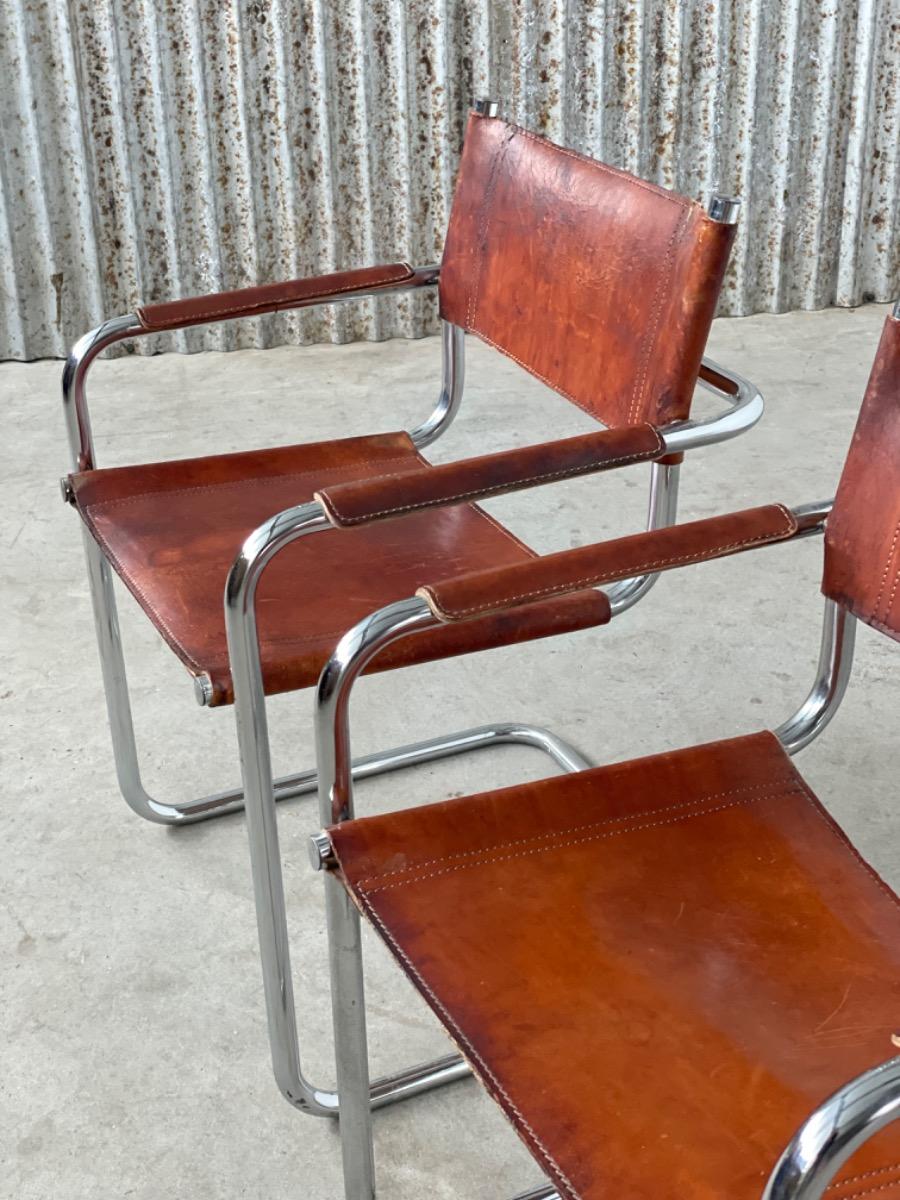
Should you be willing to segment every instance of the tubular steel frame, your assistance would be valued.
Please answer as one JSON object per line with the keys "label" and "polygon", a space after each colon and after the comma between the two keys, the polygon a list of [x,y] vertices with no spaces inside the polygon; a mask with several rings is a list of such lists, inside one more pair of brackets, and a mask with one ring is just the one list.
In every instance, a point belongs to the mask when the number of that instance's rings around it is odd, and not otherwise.
{"label": "tubular steel frame", "polygon": [[[285,1097],[301,1111],[332,1118],[339,1114],[338,1092],[311,1085],[302,1074],[293,994],[274,801],[323,789],[316,768],[273,779],[256,629],[255,594],[260,575],[273,556],[296,538],[331,527],[317,502],[279,512],[248,537],[229,575],[224,599],[244,786],[178,803],[156,801],[145,789],[141,775],[111,567],[92,536],[83,530],[91,594],[118,782],[126,802],[135,812],[154,823],[182,825],[246,808],[273,1063],[277,1081]],[[351,781],[501,743],[529,745],[544,751],[565,771],[578,771],[591,765],[579,752],[549,731],[528,724],[507,722],[484,726],[370,755],[346,766],[348,803],[352,802]],[[763,399],[752,383],[705,358],[699,384],[727,403],[725,411],[707,420],[678,422],[661,431],[667,456],[727,440],[753,427],[763,414]],[[116,342],[148,333],[135,315],[110,319],[75,344],[63,370],[63,401],[74,471],[94,470],[96,460],[86,393],[87,373],[100,351]],[[418,448],[432,443],[447,429],[458,411],[464,385],[464,332],[445,321],[442,325],[442,387],[435,410],[410,436]],[[344,892],[332,881],[325,884],[334,1002],[362,985],[359,945],[345,938],[353,923]],[[456,1054],[366,1084],[365,1110],[381,1107],[469,1075],[469,1067]],[[678,464],[652,463],[647,527],[654,530],[675,522],[680,468]],[[658,576],[650,574],[619,582],[606,590],[614,616],[626,610],[644,596]],[[439,268],[418,267],[412,279],[378,294],[436,285]],[[342,302],[377,294],[362,289],[317,303]],[[199,703],[209,700],[203,676],[194,681]],[[521,1200],[556,1195],[542,1187]],[[349,1115],[342,1120],[343,1129],[353,1125]]]}
{"label": "tubular steel frame", "polygon": [[[127,674],[119,626],[112,568],[93,538],[83,530],[86,558],[118,784],[127,804],[141,817],[160,824],[187,824],[243,809],[245,791],[240,787],[186,801],[167,803],[150,796],[142,781]],[[100,352],[113,343],[148,333],[133,314],[107,321],[75,343],[63,371],[63,401],[73,469],[79,471],[95,469],[96,461],[86,390],[87,373]],[[763,399],[755,387],[738,375],[705,358],[704,370],[725,382],[725,388],[701,377],[700,385],[727,403],[727,410],[708,420],[678,422],[662,431],[667,453],[675,454],[728,439],[753,427],[763,414]],[[466,750],[510,740],[548,750],[549,733],[531,726],[504,723],[366,757],[354,766],[360,778],[460,752],[443,744],[457,745],[463,738]],[[461,328],[442,322],[442,386],[434,412],[410,434],[417,447],[427,446],[439,438],[456,416],[464,388],[464,334]],[[676,518],[680,467],[676,464],[652,463],[647,529],[671,525]],[[260,537],[282,537],[287,524],[298,521],[296,536],[332,527],[324,518],[312,524],[300,506],[273,517],[248,539],[247,545]],[[607,590],[613,614],[623,612],[643,597],[656,581],[656,574],[620,582]],[[389,289],[349,291],[337,302],[437,285],[439,267],[417,267],[413,279]],[[315,770],[307,770],[271,781],[278,800],[312,793],[316,788]],[[204,675],[193,680],[199,704],[207,704],[210,692]]]}
{"label": "tubular steel frame", "polygon": [[[324,870],[330,956],[337,1090],[340,1100],[340,1130],[346,1200],[375,1200],[375,1176],[371,1111],[376,1106],[369,1078],[359,913],[334,871]],[[415,597],[387,606],[361,622],[342,638],[320,677],[316,699],[316,745],[319,774],[319,817],[325,827],[354,817],[353,780],[349,724],[350,692],[357,677],[384,647],[410,634],[439,624],[424,599]],[[900,1058],[889,1075],[890,1105],[875,1104],[875,1116],[862,1116],[856,1096],[879,1100],[884,1089],[874,1092],[868,1076],[848,1086],[837,1095],[823,1108],[832,1124],[851,1131],[833,1139],[816,1156],[816,1168],[805,1167],[810,1179],[801,1191],[793,1181],[811,1138],[805,1125],[771,1179],[764,1200],[819,1200],[828,1181],[852,1150],[874,1132],[871,1121],[886,1123],[900,1106]],[[290,974],[274,805],[248,795],[248,824],[254,877],[258,885],[257,898],[264,975],[268,993],[281,994]],[[833,601],[826,600],[819,661],[813,687],[798,711],[774,732],[791,755],[821,734],[843,699],[852,666],[855,618]],[[831,502],[794,509],[802,524],[794,539],[822,531]],[[315,869],[334,866],[328,836],[323,832],[313,837],[310,850]],[[560,1200],[554,1185],[548,1183],[518,1196],[515,1200]],[[278,945],[264,925],[276,911],[285,930],[283,945]],[[228,631],[235,647],[252,641],[248,629],[236,626]],[[823,1118],[807,1123],[820,1141]]]}

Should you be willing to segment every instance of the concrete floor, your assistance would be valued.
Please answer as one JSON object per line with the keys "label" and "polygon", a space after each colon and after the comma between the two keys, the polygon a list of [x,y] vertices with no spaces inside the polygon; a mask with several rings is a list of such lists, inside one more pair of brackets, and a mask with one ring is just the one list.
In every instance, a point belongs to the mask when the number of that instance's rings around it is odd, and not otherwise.
{"label": "concrete floor", "polygon": [[[340,1195],[338,1142],[332,1124],[297,1115],[278,1095],[270,1073],[243,821],[239,816],[175,832],[144,824],[123,806],[114,779],[76,517],[58,499],[57,478],[67,468],[55,362],[0,366],[8,433],[0,450],[8,494],[0,516],[4,549],[2,829],[2,1129],[0,1195],[18,1200],[187,1197],[327,1200]],[[357,753],[495,719],[527,719],[552,726],[600,763],[756,729],[781,721],[801,700],[814,670],[818,640],[821,541],[812,539],[669,575],[639,607],[606,629],[367,679],[357,690],[353,713]],[[435,396],[439,347],[431,341],[125,359],[99,364],[92,379],[99,461],[105,465],[394,428],[420,420]],[[869,308],[717,322],[710,352],[759,383],[769,404],[762,426],[741,441],[695,454],[684,471],[682,519],[774,500],[797,503],[833,495],[885,311]],[[540,1175],[485,1095],[470,1081],[376,1117],[377,1152],[383,1196],[395,1199],[505,1196],[538,1181]],[[808,779],[878,868],[900,886],[894,746],[900,699],[898,647],[863,628],[854,680],[841,714],[823,739],[800,756]],[[121,611],[148,785],[163,798],[226,787],[237,775],[232,713],[197,710],[187,676],[127,598]],[[587,417],[470,338],[468,392],[461,417],[433,456],[445,460],[588,429]],[[644,517],[646,467],[505,498],[488,506],[542,552],[634,530]],[[307,1071],[323,1084],[331,1079],[319,880],[308,869],[304,842],[316,823],[309,800],[280,809]],[[360,811],[418,803],[539,776],[549,769],[537,752],[509,747],[366,784],[360,790]],[[373,1073],[444,1051],[444,1036],[378,945],[367,959]],[[310,696],[279,697],[271,706],[279,770],[311,762]]]}

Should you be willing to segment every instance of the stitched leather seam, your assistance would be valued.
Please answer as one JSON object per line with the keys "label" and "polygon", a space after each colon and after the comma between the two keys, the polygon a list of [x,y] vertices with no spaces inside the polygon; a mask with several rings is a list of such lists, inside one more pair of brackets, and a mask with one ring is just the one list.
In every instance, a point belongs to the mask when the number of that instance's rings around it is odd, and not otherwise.
{"label": "stitched leather seam", "polygon": [[553,142],[519,126],[513,126],[523,136],[538,143],[551,151],[563,154],[582,162],[591,167],[615,176],[627,183],[641,188],[660,198],[675,204],[683,208],[699,210],[699,206],[688,198],[653,185],[609,164],[591,158],[576,151],[562,147]]}
{"label": "stitched leather seam", "polygon": [[[266,646],[281,647],[299,646],[316,643],[328,639],[338,639],[344,635],[351,626],[347,625],[335,630],[323,631],[307,635],[289,635],[281,636],[265,635],[264,642]],[[204,656],[204,669],[215,667],[227,667],[230,661],[227,653],[212,652]],[[510,643],[499,641],[478,648],[489,649]],[[419,631],[424,638],[429,632],[435,633],[436,629]],[[568,626],[564,626],[560,632],[569,632]],[[414,633],[410,635],[411,639],[419,636]]]}
{"label": "stitched leather seam", "polygon": [[476,1064],[482,1075],[490,1081],[496,1093],[503,1098],[509,1110],[516,1118],[543,1156],[545,1161],[569,1190],[573,1200],[580,1200],[580,1194],[546,1147],[499,1080],[452,1017],[449,1011],[437,997],[413,963],[403,950],[366,897],[361,895],[360,900],[374,924],[380,929],[384,938],[393,948],[395,954],[406,966],[407,971],[417,982],[422,991],[429,997],[434,1008],[440,1013],[445,1024],[452,1031],[454,1039],[470,1060]]}
{"label": "stitched leather seam", "polygon": [[[850,1176],[829,1185],[825,1190],[827,1191],[841,1188],[870,1179],[876,1176],[900,1170],[900,1163],[893,1163],[881,1167],[872,1169],[856,1175]],[[852,1197],[846,1197],[841,1200],[852,1200]]]}
{"label": "stitched leather seam", "polygon": [[[871,1195],[877,1192],[883,1192],[895,1188],[900,1187],[900,1180],[895,1179],[872,1187],[847,1193],[837,1199],[840,1200],[858,1200],[858,1198]],[[844,1186],[841,1184],[837,1184],[825,1189],[830,1191],[832,1187]]]}
{"label": "stitched leather seam", "polygon": [[[796,530],[796,522],[792,514],[782,505],[775,505],[786,518],[786,528],[779,530],[771,531],[740,541],[714,547],[708,547],[696,553],[647,561],[628,567],[627,575],[635,575],[666,566],[704,561],[733,550],[737,550],[786,537]],[[620,577],[608,569],[595,572],[578,580],[567,582],[563,585],[556,584],[532,591],[501,598],[500,607],[513,607],[519,602],[527,602],[554,593],[558,594],[611,581]],[[494,601],[489,600],[480,604],[461,609],[446,609],[434,591],[434,585],[427,585],[417,590],[417,594],[426,599],[436,614],[445,621],[458,620],[469,616],[493,611]]]}
{"label": "stitched leather seam", "polygon": [[660,454],[666,447],[658,432],[654,429],[657,445],[654,449],[582,464],[578,466],[521,478],[433,499],[371,511],[360,516],[344,516],[335,504],[333,496],[323,491],[314,493],[314,498],[331,510],[339,522],[344,525],[359,524],[379,517],[483,497],[488,497],[518,486],[526,487],[557,479],[572,478],[585,474],[596,473],[634,462],[650,460]]}
{"label": "stitched leather seam", "polygon": [[[875,611],[877,612],[888,580],[889,572],[900,537],[900,521],[898,521],[888,552],[887,558],[881,580],[878,594],[875,605]],[[900,569],[895,570],[893,583],[884,612],[884,621],[889,620],[900,577]]]}
{"label": "stitched leather seam", "polygon": [[[535,142],[552,152],[560,153],[647,191],[682,208],[683,212],[670,239],[666,255],[666,268],[670,267],[675,247],[689,216],[692,211],[700,211],[697,205],[686,198],[655,187],[616,168],[557,145],[526,130],[510,123],[518,134]],[[474,323],[479,287],[475,288],[475,303],[471,299],[467,313],[467,325],[490,344],[597,420],[597,413],[540,372],[527,364],[510,351],[499,345]],[[643,361],[628,410],[628,424],[632,423],[639,395],[644,386],[653,340],[657,331],[662,309],[663,280],[658,285],[654,308],[652,333],[644,338],[642,357]],[[496,181],[493,175],[488,185],[492,196]],[[480,285],[483,264],[479,263],[478,281]],[[482,239],[486,236],[487,222],[485,222]],[[508,141],[503,144],[501,152],[509,145]]]}
{"label": "stitched leather seam", "polygon": [[673,273],[675,248],[680,241],[690,213],[690,209],[684,209],[668,243],[662,272],[657,287],[650,327],[642,340],[641,361],[628,412],[628,424],[633,423],[638,412],[639,402],[643,400],[643,395],[648,372],[652,348],[656,340],[662,313],[664,292],[671,283]]}
{"label": "stitched leather seam", "polygon": [[[881,575],[881,579],[878,583],[878,593],[875,599],[875,613],[881,606],[881,600],[888,583],[888,572],[894,559],[894,552],[896,549],[896,543],[900,537],[900,521],[897,522],[894,531],[894,535],[890,542],[888,549],[888,556]],[[890,601],[888,601],[888,615],[890,612]]]}
{"label": "stitched leather seam", "polygon": [[829,831],[834,839],[846,846],[857,865],[879,888],[891,902],[894,906],[900,908],[900,900],[861,855],[854,845],[838,826],[837,829],[822,809],[821,805],[804,780],[799,776],[799,780],[804,795],[812,809]]}
{"label": "stitched leather seam", "polygon": [[191,322],[203,322],[216,317],[237,314],[251,316],[263,309],[271,309],[275,311],[295,305],[298,301],[323,299],[362,288],[372,288],[390,283],[401,282],[415,274],[408,263],[402,263],[397,266],[405,268],[404,274],[397,274],[396,270],[390,274],[362,284],[358,282],[330,288],[305,296],[286,297],[282,300],[272,301],[261,300],[251,305],[232,305],[228,307],[196,311],[189,315],[148,323],[145,316],[146,308],[156,306],[143,306],[138,309],[138,317],[145,329],[151,332],[156,330],[179,327],[187,320]]}
{"label": "stitched leather seam", "polygon": [[195,673],[203,673],[204,667],[191,655],[174,634],[133,576],[125,567],[86,511],[85,522],[106,557],[159,629],[165,641],[181,660]]}
{"label": "stitched leather seam", "polygon": [[776,794],[785,794],[800,791],[800,784],[795,778],[787,786],[774,782],[761,786],[753,793],[743,798],[711,807],[699,802],[699,806],[689,809],[669,819],[633,824],[626,828],[591,834],[587,836],[562,840],[550,838],[547,844],[509,854],[499,855],[430,872],[413,879],[399,881],[364,890],[370,896],[383,891],[392,890],[450,874],[558,850],[600,840],[605,840],[651,829],[679,824],[695,818],[711,815],[736,807],[746,806]]}
{"label": "stitched leather seam", "polygon": [[594,420],[599,420],[598,413],[567,390],[532,366],[525,362],[510,350],[497,342],[481,328],[473,324],[471,330],[487,343],[516,363],[534,377],[540,380],[553,390],[574,404]]}
{"label": "stitched leather seam", "polygon": [[[105,556],[158,628],[165,641],[180,660],[195,674],[205,672],[208,668],[196,659],[175,635],[156,607],[150,600],[131,572],[126,568],[94,521],[91,510],[98,507],[100,503],[79,508],[85,523],[103,551]],[[538,555],[510,531],[477,505],[470,506],[473,511],[531,559],[536,559]],[[229,657],[211,653],[207,661],[209,666],[226,666],[229,683],[231,679]],[[423,467],[431,465],[417,449],[412,455]],[[311,635],[308,640],[314,641],[323,636],[342,636],[346,630],[342,629],[333,634]],[[395,459],[379,461],[405,461],[407,456],[399,456]],[[210,490],[223,485],[210,485]],[[196,489],[181,489],[188,492]]]}
{"label": "stitched leather seam", "polygon": [[[469,507],[508,541],[528,556],[532,560],[537,559],[540,555],[520,539],[510,530],[494,518],[477,504],[473,502]],[[417,449],[416,456],[423,466],[431,466],[428,460]]]}
{"label": "stitched leather seam", "polygon": [[218,483],[179,488],[163,488],[116,499],[91,501],[84,505],[85,509],[107,509],[124,506],[156,496],[170,496],[190,494],[200,492],[217,492],[224,488],[238,488],[251,484],[257,487],[271,485],[285,481],[320,476],[325,473],[346,472],[361,466],[379,466],[384,463],[408,462],[416,457],[410,453],[374,460],[359,460],[345,466],[324,467],[286,474],[249,477]]}
{"label": "stitched leather seam", "polygon": [[475,268],[473,285],[468,298],[466,322],[468,327],[473,327],[475,313],[477,308],[481,282],[484,271],[484,254],[490,222],[491,206],[499,175],[509,147],[515,134],[515,126],[509,131],[505,132],[503,140],[492,161],[490,174],[481,205],[482,220],[475,251]]}
{"label": "stitched leather seam", "polygon": [[358,881],[357,886],[367,888],[370,883],[418,871],[440,863],[463,859],[508,848],[533,844],[605,826],[635,821],[651,816],[693,808],[702,803],[746,792],[754,792],[777,785],[788,784],[796,780],[796,776],[792,774],[770,780],[765,784],[747,785],[697,797],[688,800],[657,808],[581,824],[577,826],[554,830],[524,838],[498,843],[488,847],[480,846],[474,850],[462,851],[417,863],[407,867],[368,876]]}

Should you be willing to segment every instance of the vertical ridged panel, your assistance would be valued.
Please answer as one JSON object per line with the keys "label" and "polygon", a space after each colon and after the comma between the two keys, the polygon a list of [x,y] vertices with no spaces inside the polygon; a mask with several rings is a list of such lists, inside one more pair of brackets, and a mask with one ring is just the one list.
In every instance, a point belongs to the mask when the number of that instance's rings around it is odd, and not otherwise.
{"label": "vertical ridged panel", "polygon": [[[742,218],[721,310],[736,313],[892,299],[900,290],[900,0],[512,0],[167,0],[0,0],[0,150],[0,357],[61,355],[73,338],[102,319],[147,302],[404,257],[422,263],[439,258],[468,101],[487,92],[500,98],[502,113],[553,138],[705,201],[713,187],[743,197]],[[419,296],[210,327],[141,343],[139,350],[221,348],[420,334],[435,327],[434,297]]]}

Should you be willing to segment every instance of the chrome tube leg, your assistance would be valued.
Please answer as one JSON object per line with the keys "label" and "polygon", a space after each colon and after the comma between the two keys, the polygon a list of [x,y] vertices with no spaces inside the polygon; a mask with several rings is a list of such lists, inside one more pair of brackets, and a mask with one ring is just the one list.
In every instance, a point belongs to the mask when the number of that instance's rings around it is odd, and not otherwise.
{"label": "chrome tube leg", "polygon": [[154,801],[144,788],[141,779],[130,698],[120,632],[111,567],[96,542],[87,530],[83,530],[83,536],[105,696],[116,772],[120,790],[129,807],[139,815],[153,822],[168,824],[179,820],[177,809]]}
{"label": "chrome tube leg", "polygon": [[340,1134],[346,1200],[375,1200],[375,1175],[364,993],[360,916],[339,880],[331,871],[324,878],[331,985]]}
{"label": "chrome tube leg", "polygon": [[[647,530],[659,529],[674,524],[677,516],[678,495],[680,476],[680,464],[652,463],[647,524]],[[609,599],[613,615],[617,615],[634,605],[648,593],[659,577],[658,573],[640,576],[617,582],[604,589]]]}

